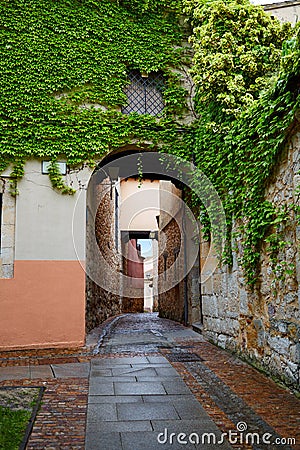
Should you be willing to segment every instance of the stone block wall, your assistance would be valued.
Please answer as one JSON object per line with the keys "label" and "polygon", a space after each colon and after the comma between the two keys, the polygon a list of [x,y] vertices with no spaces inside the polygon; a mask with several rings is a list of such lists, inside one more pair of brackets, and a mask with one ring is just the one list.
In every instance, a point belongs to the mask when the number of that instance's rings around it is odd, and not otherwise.
{"label": "stone block wall", "polygon": [[[194,243],[194,238],[198,238],[198,227],[196,221],[192,220],[182,199],[182,191],[178,188],[170,181],[160,181],[160,205],[159,228],[158,251],[159,255],[158,262],[158,306],[159,316],[184,323],[191,324],[195,322],[199,322],[201,314],[200,307],[199,276],[199,251],[198,244]],[[185,303],[187,306],[187,313],[185,310]]]}
{"label": "stone block wall", "polygon": [[167,289],[168,286],[172,286],[176,281],[180,279],[180,274],[183,269],[183,260],[178,255],[181,243],[181,233],[175,219],[172,219],[163,229],[159,237],[159,249],[158,270],[159,280],[158,289],[159,293],[158,298],[158,305],[159,317],[167,318],[175,321],[184,322],[184,281],[179,281],[175,286],[170,289]]}
{"label": "stone block wall", "polygon": [[0,217],[1,217],[1,226],[0,255],[0,278],[13,278],[14,274],[14,264],[15,242],[15,227],[16,205],[16,199],[9,193],[9,179],[2,177],[0,180],[0,194],[2,197],[2,205]]}
{"label": "stone block wall", "polygon": [[[268,244],[264,243],[261,250],[260,277],[253,290],[247,286],[242,270],[238,262],[243,250],[241,241],[237,239],[233,242],[233,268],[224,267],[217,269],[214,273],[202,286],[202,299],[205,336],[218,345],[240,354],[254,364],[265,370],[294,388],[299,389],[300,367],[300,227],[295,214],[291,209],[289,220],[280,227],[281,239],[287,243],[278,252],[276,266],[271,259]],[[299,185],[300,155],[300,132],[292,136],[278,163],[276,172],[271,175],[264,197],[279,208],[288,208],[294,204],[300,205],[297,189]],[[201,255],[203,261],[208,253],[209,243],[201,243]],[[239,225],[235,222],[234,229]]]}
{"label": "stone block wall", "polygon": [[[159,292],[158,299],[158,306],[159,316],[184,323],[185,319],[185,295],[187,298],[187,321],[190,325],[195,322],[199,321],[200,310],[199,297],[199,268],[197,260],[187,275],[184,278],[184,252],[179,253],[179,249],[184,245],[183,240],[176,219],[172,219],[162,230],[163,236],[161,234],[159,242],[160,248],[159,252],[158,267],[159,281],[158,288]],[[167,286],[173,286],[169,289],[165,290]]]}

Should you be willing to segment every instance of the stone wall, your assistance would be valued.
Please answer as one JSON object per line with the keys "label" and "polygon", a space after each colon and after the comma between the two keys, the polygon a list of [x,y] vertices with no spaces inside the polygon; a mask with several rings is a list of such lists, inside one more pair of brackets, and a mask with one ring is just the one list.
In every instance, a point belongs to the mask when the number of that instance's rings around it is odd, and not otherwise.
{"label": "stone wall", "polygon": [[[275,267],[266,243],[261,247],[260,276],[252,292],[247,286],[238,262],[243,250],[240,239],[233,240],[233,268],[223,267],[216,270],[213,275],[202,286],[202,298],[205,336],[221,347],[237,352],[254,364],[264,369],[289,385],[299,389],[300,355],[300,315],[299,311],[300,297],[300,256],[299,252],[300,234],[300,227],[296,220],[295,213],[290,211],[290,220],[280,228],[281,239],[286,242],[277,255],[277,262]],[[294,203],[299,205],[299,197],[294,190],[300,185],[300,134],[298,131],[290,140],[278,163],[276,172],[271,175],[264,197],[279,208],[289,207]],[[201,259],[203,263],[209,249],[209,243],[201,242]],[[239,225],[235,223],[234,230]]]}
{"label": "stone wall", "polygon": [[196,221],[188,210],[182,197],[182,191],[170,181],[160,181],[160,206],[158,247],[159,251],[158,266],[158,310],[160,316],[184,323],[191,324],[200,320],[201,313],[200,306],[199,277],[199,247],[197,243],[199,231]]}
{"label": "stone wall", "polygon": [[[183,260],[179,256],[179,251],[181,243],[181,233],[175,219],[173,219],[161,230],[159,242],[160,246],[158,265],[159,285],[158,306],[159,316],[165,318],[181,322],[184,322],[184,281],[181,281],[175,284],[177,280],[180,280],[180,274],[183,269]],[[165,291],[166,287],[171,285],[175,285],[172,288]],[[161,237],[163,232],[164,239]]]}
{"label": "stone wall", "polygon": [[2,177],[0,180],[0,194],[2,197],[2,205],[0,217],[1,221],[0,258],[0,278],[13,278],[14,274],[14,263],[15,241],[15,226],[16,204],[16,199],[9,193],[9,179]]}
{"label": "stone wall", "polygon": [[105,320],[109,317],[119,314],[122,310],[122,300],[121,259],[118,249],[120,246],[120,240],[117,244],[115,233],[115,200],[116,190],[112,188],[108,178],[99,184],[90,182],[88,197],[87,252],[87,265],[86,296],[86,327],[88,331],[95,327]]}

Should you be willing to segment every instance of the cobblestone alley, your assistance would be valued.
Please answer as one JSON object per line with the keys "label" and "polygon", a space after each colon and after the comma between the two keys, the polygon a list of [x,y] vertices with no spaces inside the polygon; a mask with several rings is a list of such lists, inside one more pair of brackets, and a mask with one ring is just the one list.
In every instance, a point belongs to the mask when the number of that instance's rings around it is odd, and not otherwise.
{"label": "cobblestone alley", "polygon": [[33,449],[142,450],[191,448],[208,449],[218,448],[252,449],[300,449],[300,402],[295,395],[231,354],[209,343],[199,334],[175,322],[158,318],[156,314],[126,314],[110,320],[91,335],[85,352],[65,351],[34,351],[29,355],[18,351],[0,355],[0,386],[42,386],[46,388],[27,448]]}

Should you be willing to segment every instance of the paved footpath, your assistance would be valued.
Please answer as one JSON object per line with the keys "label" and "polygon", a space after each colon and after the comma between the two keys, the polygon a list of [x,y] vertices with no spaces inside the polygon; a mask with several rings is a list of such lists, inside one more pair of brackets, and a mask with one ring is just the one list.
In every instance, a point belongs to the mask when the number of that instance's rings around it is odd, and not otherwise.
{"label": "paved footpath", "polygon": [[[229,353],[205,341],[202,336],[181,325],[165,319],[160,319],[154,314],[127,314],[111,320],[95,333],[90,349],[80,353],[74,351],[35,351],[30,354],[22,352],[11,352],[8,359],[6,354],[0,354],[0,386],[45,386],[45,391],[41,407],[37,416],[27,449],[43,449],[132,450],[173,449],[183,448],[216,449],[300,449],[300,401],[288,390],[276,384],[270,379]],[[251,443],[244,443],[247,432]],[[222,440],[222,433],[232,438]],[[269,443],[262,442],[263,435]]]}
{"label": "paved footpath", "polygon": [[[184,448],[193,449],[197,448],[206,449],[208,444],[194,446],[196,439],[206,433],[211,433],[217,440],[221,440],[221,432],[190,391],[177,372],[164,357],[124,357],[108,360],[92,360],[91,367],[87,421],[86,442],[86,450],[130,450],[180,449]],[[222,448],[228,449],[232,447],[224,444]],[[209,448],[220,448],[210,444]]]}

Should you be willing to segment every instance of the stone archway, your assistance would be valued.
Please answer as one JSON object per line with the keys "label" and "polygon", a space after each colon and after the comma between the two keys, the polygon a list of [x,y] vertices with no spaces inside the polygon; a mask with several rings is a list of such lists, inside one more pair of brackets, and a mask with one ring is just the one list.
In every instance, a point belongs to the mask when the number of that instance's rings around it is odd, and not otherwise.
{"label": "stone archway", "polygon": [[[151,153],[144,149],[131,148],[117,150],[103,159],[91,177],[87,192],[86,298],[86,327],[88,331],[108,318],[124,312],[141,312],[144,307],[144,284],[140,281],[144,276],[142,259],[138,252],[136,236],[131,235],[131,240],[135,241],[134,257],[127,265],[128,250],[124,236],[128,233],[139,232],[156,233],[159,242],[158,251],[156,278],[164,281],[157,281],[158,291],[158,308],[162,316],[169,317],[175,320],[191,323],[199,317],[199,290],[190,289],[192,282],[189,278],[190,270],[176,281],[179,271],[185,270],[184,251],[178,252],[185,245],[181,229],[173,228],[171,222],[178,221],[181,225],[183,211],[181,207],[178,208],[176,198],[181,198],[181,189],[176,179],[169,175],[165,175],[160,165],[159,158],[147,166]],[[160,205],[167,202],[162,200],[161,189],[164,184],[164,191],[176,197],[169,213],[160,215]],[[131,196],[135,199],[130,202],[121,187],[121,183],[130,184]],[[164,266],[160,261],[169,250],[169,257],[166,267],[168,271],[168,279],[163,277]],[[196,260],[192,276],[196,279],[199,275],[198,259]],[[139,179],[141,154],[143,157],[143,184]],[[172,313],[169,302],[173,298],[178,304],[178,308],[173,308],[176,314]],[[163,235],[171,233],[166,240],[160,238],[160,227]],[[164,295],[159,296],[159,289],[163,290]],[[159,225],[160,220],[156,220],[156,215],[163,219]],[[157,194],[153,188],[157,183]],[[152,209],[152,220],[148,215]],[[122,208],[127,213],[122,215]],[[127,215],[127,222],[123,218]],[[156,194],[156,203],[153,199]],[[166,244],[168,249],[163,249]]]}

